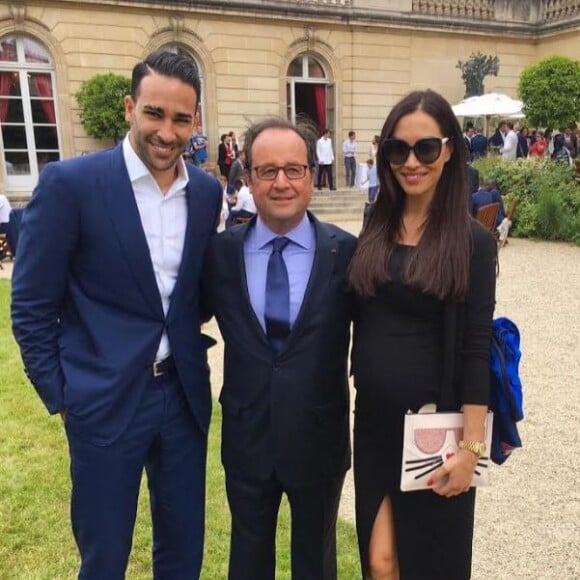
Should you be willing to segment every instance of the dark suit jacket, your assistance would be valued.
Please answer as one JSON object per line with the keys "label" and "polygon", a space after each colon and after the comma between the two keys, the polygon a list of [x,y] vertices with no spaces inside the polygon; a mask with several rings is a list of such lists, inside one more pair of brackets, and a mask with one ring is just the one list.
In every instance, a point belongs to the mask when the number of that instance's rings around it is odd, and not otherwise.
{"label": "dark suit jacket", "polygon": [[471,151],[473,160],[481,158],[486,156],[487,152],[488,143],[487,139],[483,134],[477,133],[472,137],[471,142]]}
{"label": "dark suit jacket", "polygon": [[231,166],[229,175],[228,180],[228,184],[235,187],[235,180],[241,179],[244,171],[244,167],[242,162],[239,158],[233,161]]}
{"label": "dark suit jacket", "polygon": [[481,188],[472,194],[471,213],[473,217],[475,217],[479,209],[484,206],[493,203],[499,203],[499,208],[496,220],[496,227],[502,222],[505,217],[505,209],[501,195],[498,190],[495,189],[489,190]]}
{"label": "dark suit jacket", "polygon": [[470,139],[466,136],[464,134],[463,138],[466,149],[468,159],[471,160],[472,158],[472,152]]}
{"label": "dark suit jacket", "polygon": [[115,441],[129,423],[141,398],[149,365],[154,361],[163,329],[167,330],[179,377],[194,415],[201,429],[207,430],[211,407],[206,351],[200,331],[199,284],[206,246],[215,229],[222,202],[222,194],[217,180],[187,164],[190,180],[187,189],[188,220],[181,265],[167,318],[164,314],[147,243],[123,157],[122,147],[47,165],[44,169],[21,222],[18,253],[12,280],[12,315],[14,335],[20,346],[26,372],[51,414],[67,408],[67,427],[77,430],[99,445]]}
{"label": "dark suit jacket", "polygon": [[478,170],[471,165],[467,165],[467,169],[470,189],[469,194],[472,194],[479,189],[479,185],[480,177]]}
{"label": "dark suit jacket", "polygon": [[526,158],[528,155],[529,149],[527,140],[525,136],[520,131],[517,134],[518,143],[516,153],[516,158]]}
{"label": "dark suit jacket", "polygon": [[347,361],[352,311],[346,280],[346,270],[356,244],[355,237],[332,225],[321,223],[309,214],[315,226],[317,245],[312,271],[298,317],[285,346],[277,356],[273,353],[251,305],[247,288],[243,246],[246,233],[255,221],[226,230],[212,241],[208,255],[207,296],[215,314],[225,343],[224,380],[220,398],[223,411],[222,460],[228,475],[261,481],[275,472],[282,483],[288,486],[309,485],[342,475],[350,466]]}

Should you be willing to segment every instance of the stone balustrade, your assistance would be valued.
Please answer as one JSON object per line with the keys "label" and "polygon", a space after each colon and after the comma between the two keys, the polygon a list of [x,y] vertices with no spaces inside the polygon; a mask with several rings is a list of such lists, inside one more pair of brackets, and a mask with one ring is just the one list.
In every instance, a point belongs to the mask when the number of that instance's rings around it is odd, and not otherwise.
{"label": "stone balustrade", "polygon": [[380,12],[386,10],[392,13],[411,14],[419,16],[427,16],[465,20],[492,21],[517,21],[535,25],[539,25],[561,21],[573,17],[580,16],[580,0],[425,0],[383,0],[379,2],[375,0],[278,0],[279,4],[310,5],[325,7],[339,7],[351,9],[371,9]]}
{"label": "stone balustrade", "polygon": [[[461,21],[467,24],[476,22],[481,26],[492,27],[509,23],[532,31],[561,24],[568,20],[580,19],[580,0],[206,0],[202,3],[207,7],[215,6],[222,10],[239,10],[245,6],[254,9],[268,10],[277,9],[283,10],[292,8],[295,13],[302,7],[310,14],[315,11],[341,17],[356,17],[361,14],[367,15],[372,12],[379,20],[387,18],[391,21],[402,19],[432,20],[444,26],[446,22]],[[120,0],[122,3],[159,4],[173,5],[185,9],[199,5],[197,0]],[[83,3],[117,3],[119,0],[80,0]],[[79,0],[62,0],[64,2],[78,2]]]}
{"label": "stone balustrade", "polygon": [[294,0],[294,3],[299,4],[317,5],[324,6],[340,6],[349,7],[353,5],[353,0]]}
{"label": "stone balustrade", "polygon": [[572,17],[580,15],[580,2],[576,0],[545,0],[544,5],[544,19],[549,22],[563,20]]}
{"label": "stone balustrade", "polygon": [[485,20],[493,20],[495,16],[495,0],[413,0],[413,13],[426,15]]}

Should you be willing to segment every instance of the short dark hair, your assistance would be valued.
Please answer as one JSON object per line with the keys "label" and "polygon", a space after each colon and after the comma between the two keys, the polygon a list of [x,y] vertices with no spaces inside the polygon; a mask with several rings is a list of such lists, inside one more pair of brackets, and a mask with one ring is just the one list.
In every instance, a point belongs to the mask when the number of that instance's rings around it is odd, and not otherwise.
{"label": "short dark hair", "polygon": [[180,80],[194,89],[197,98],[196,109],[199,105],[201,97],[201,83],[198,68],[193,58],[183,54],[178,54],[165,50],[159,50],[150,54],[142,61],[136,64],[132,71],[131,88],[131,96],[134,102],[137,100],[140,85],[143,78],[153,73]]}
{"label": "short dark hair", "polygon": [[252,166],[252,146],[257,137],[264,131],[268,129],[286,129],[295,132],[305,143],[307,154],[307,163],[310,168],[315,167],[316,153],[317,129],[313,122],[307,118],[298,118],[295,124],[288,120],[280,117],[271,117],[250,125],[246,130],[244,134],[244,149],[246,160],[245,166],[249,171]]}
{"label": "short dark hair", "polygon": [[349,138],[356,135],[355,131],[350,131],[349,130],[348,135]]}

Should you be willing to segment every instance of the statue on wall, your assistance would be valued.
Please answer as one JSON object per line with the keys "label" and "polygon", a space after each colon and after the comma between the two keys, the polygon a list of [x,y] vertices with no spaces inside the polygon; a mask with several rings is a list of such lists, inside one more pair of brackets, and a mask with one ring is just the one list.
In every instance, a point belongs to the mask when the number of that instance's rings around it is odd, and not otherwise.
{"label": "statue on wall", "polygon": [[485,55],[480,52],[472,53],[468,60],[462,61],[460,59],[455,67],[461,70],[463,80],[466,88],[465,97],[469,97],[484,94],[484,86],[483,81],[485,77],[490,75],[497,76],[499,71],[499,58],[496,56]]}

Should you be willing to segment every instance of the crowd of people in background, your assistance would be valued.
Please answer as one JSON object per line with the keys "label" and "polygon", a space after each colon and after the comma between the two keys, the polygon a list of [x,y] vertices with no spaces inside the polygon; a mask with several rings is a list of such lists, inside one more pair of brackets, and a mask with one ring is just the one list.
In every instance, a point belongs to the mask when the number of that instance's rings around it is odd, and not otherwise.
{"label": "crowd of people in background", "polygon": [[493,203],[499,203],[495,226],[498,233],[498,242],[501,246],[506,243],[511,221],[506,214],[501,194],[495,182],[481,181],[478,171],[472,166],[473,162],[491,155],[499,156],[503,162],[519,159],[549,159],[572,167],[578,152],[578,139],[575,129],[568,128],[561,132],[554,133],[551,129],[534,129],[530,131],[525,125],[502,119],[489,139],[484,136],[481,126],[476,126],[471,122],[467,122],[464,127],[463,139],[467,153],[472,215],[476,217],[479,209]]}
{"label": "crowd of people in background", "polygon": [[[529,129],[523,124],[501,119],[491,137],[484,135],[483,127],[470,121],[465,124],[463,138],[467,153],[472,213],[475,217],[480,206],[499,200],[500,206],[496,224],[506,240],[509,226],[501,195],[496,183],[480,183],[479,173],[472,165],[476,160],[495,155],[506,161],[522,158],[537,159],[551,158],[556,162],[572,165],[577,155],[578,139],[575,130],[568,128],[564,131],[555,133],[551,130]],[[223,207],[219,227],[220,231],[237,223],[244,223],[257,213],[249,183],[244,151],[240,148],[234,130],[221,134],[217,150],[217,165],[209,163],[208,138],[201,126],[197,126],[184,151],[184,159],[220,178],[223,191]],[[348,188],[360,188],[367,191],[367,206],[374,204],[379,188],[377,173],[377,154],[381,136],[373,135],[366,158],[360,159],[360,149],[355,130],[349,130],[341,148],[344,166],[344,185]],[[334,192],[337,188],[338,177],[334,171],[335,158],[331,130],[325,127],[320,132],[316,142],[314,175],[315,187],[320,193],[324,188]]]}
{"label": "crowd of people in background", "polygon": [[489,139],[484,136],[481,126],[476,126],[471,122],[466,122],[463,136],[469,158],[471,162],[489,155],[500,155],[502,160],[509,160],[521,158],[544,158],[549,157],[556,161],[572,164],[577,155],[578,137],[575,129],[567,128],[562,132],[554,132],[550,129],[543,130],[539,129],[530,130],[525,125],[502,119]]}
{"label": "crowd of people in background", "polygon": [[[217,150],[217,165],[210,164],[208,149],[209,143],[208,138],[200,124],[184,149],[183,158],[197,167],[201,167],[216,175],[225,177],[232,191],[235,183],[240,178],[243,183],[247,181],[244,153],[239,147],[235,132],[221,133]],[[344,185],[348,188],[361,187],[368,190],[369,201],[375,196],[378,183],[373,173],[369,174],[369,169],[376,164],[376,158],[379,145],[379,135],[374,135],[372,139],[366,156],[357,160],[357,156],[360,152],[356,136],[356,132],[351,130],[341,146],[344,164]],[[330,128],[323,128],[316,143],[315,169],[315,185],[319,192],[325,189],[336,191],[338,178],[334,173],[335,154]]]}

